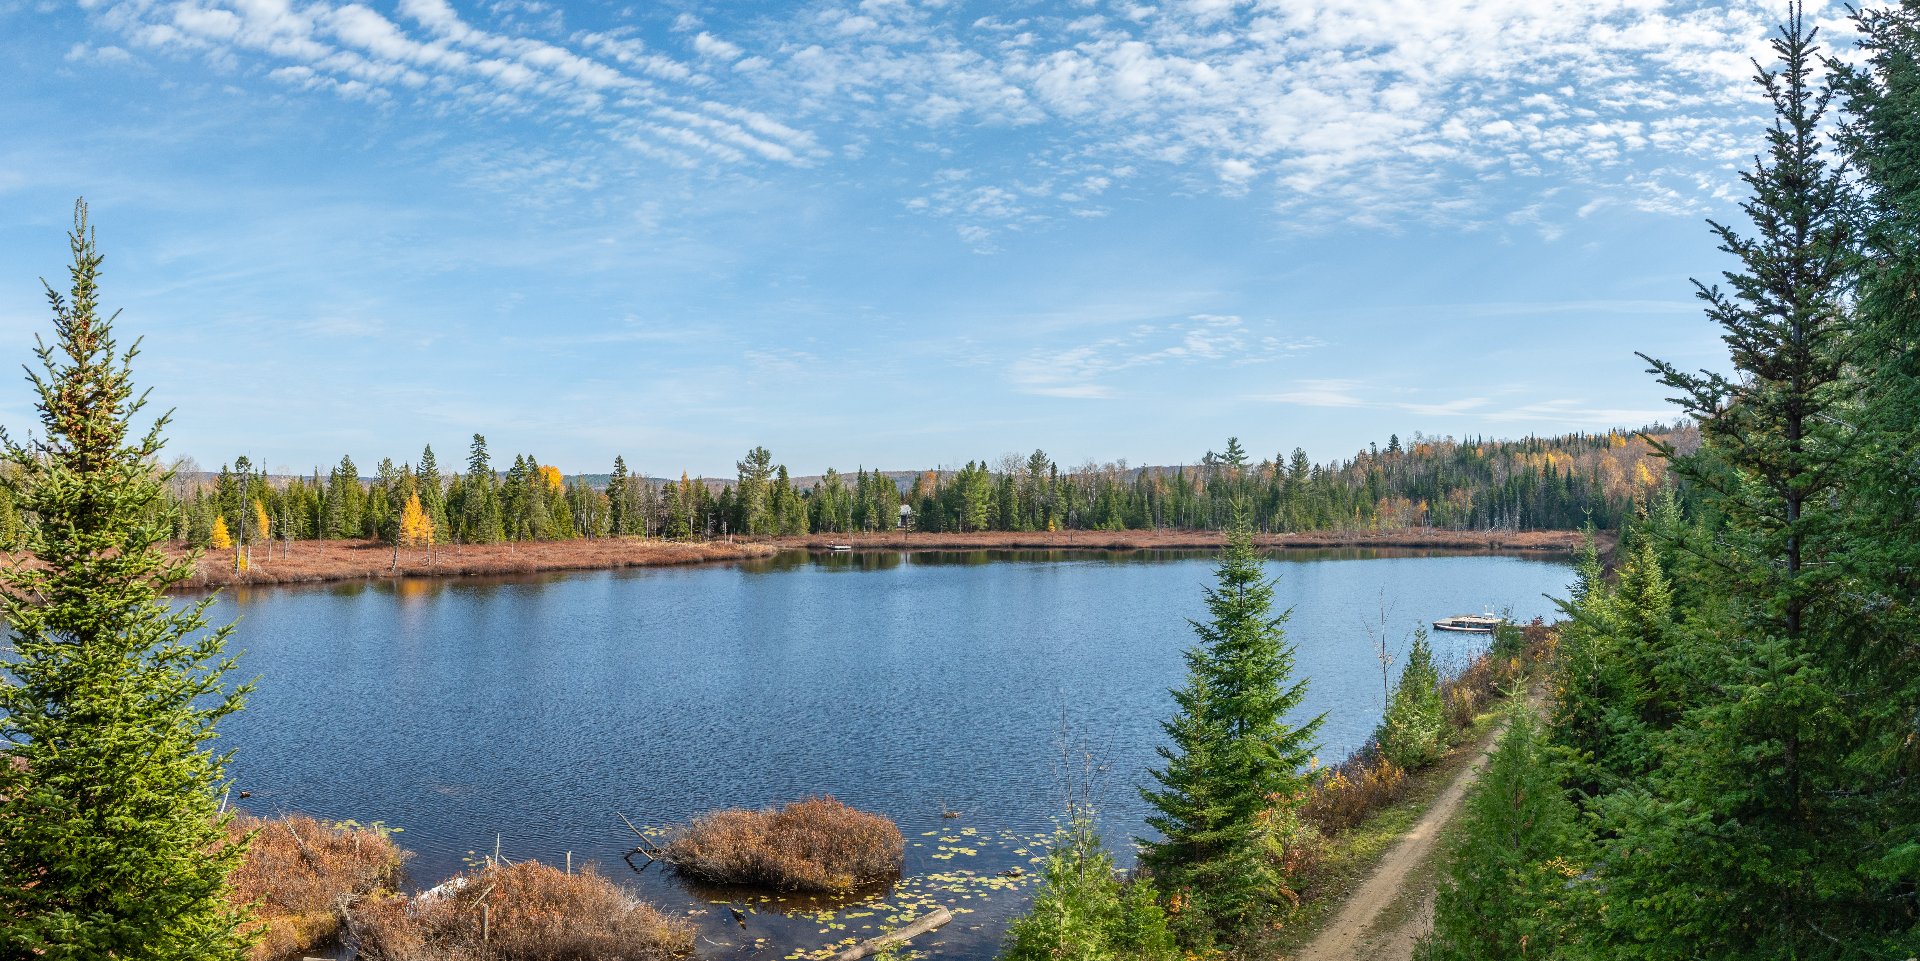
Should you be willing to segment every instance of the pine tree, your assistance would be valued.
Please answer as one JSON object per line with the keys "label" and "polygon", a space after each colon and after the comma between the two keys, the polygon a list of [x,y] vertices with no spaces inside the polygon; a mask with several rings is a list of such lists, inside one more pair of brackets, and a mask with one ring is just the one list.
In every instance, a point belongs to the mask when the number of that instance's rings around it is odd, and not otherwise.
{"label": "pine tree", "polygon": [[1207,602],[1211,620],[1191,623],[1200,642],[1186,652],[1187,684],[1172,693],[1178,712],[1162,726],[1171,743],[1158,749],[1165,766],[1150,772],[1160,788],[1141,792],[1157,813],[1146,818],[1161,838],[1143,841],[1141,858],[1165,894],[1186,897],[1221,935],[1243,937],[1286,896],[1287,882],[1277,864],[1298,823],[1293,813],[1307,783],[1302,772],[1310,760],[1322,715],[1295,726],[1287,719],[1305,697],[1306,680],[1292,681],[1293,651],[1281,628],[1288,614],[1272,612],[1274,585],[1263,572],[1243,508],[1233,523]]}
{"label": "pine tree", "polygon": [[41,370],[30,375],[45,436],[23,444],[4,437],[9,489],[41,521],[27,532],[28,562],[8,563],[0,603],[12,634],[13,651],[0,686],[0,732],[7,757],[0,760],[0,956],[49,959],[232,959],[244,957],[243,914],[226,902],[227,877],[245,846],[227,842],[219,802],[226,757],[211,750],[216,722],[240,708],[246,689],[223,685],[233,662],[223,654],[230,628],[206,630],[207,599],[174,609],[162,593],[192,575],[192,560],[169,560],[160,548],[166,531],[152,519],[168,478],[155,467],[168,417],[162,416],[144,436],[130,436],[130,422],[145,404],[130,382],[134,347],[121,351],[113,337],[113,317],[98,316],[99,256],[84,204],[75,205],[70,292],[64,298],[48,287],[57,339],[37,349]]}

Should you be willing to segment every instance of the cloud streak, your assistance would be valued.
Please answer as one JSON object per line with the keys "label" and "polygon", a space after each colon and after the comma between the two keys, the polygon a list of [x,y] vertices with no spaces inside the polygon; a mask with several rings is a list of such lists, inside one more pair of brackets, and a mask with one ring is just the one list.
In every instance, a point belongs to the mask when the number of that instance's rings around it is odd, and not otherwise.
{"label": "cloud streak", "polygon": [[1106,399],[1120,395],[1111,381],[1115,376],[1142,369],[1166,365],[1244,366],[1276,361],[1322,345],[1315,338],[1288,338],[1255,332],[1239,315],[1194,314],[1178,322],[1139,324],[1124,333],[1075,346],[1032,350],[1009,366],[1008,378],[1018,392],[1034,395],[1078,399]]}
{"label": "cloud streak", "polygon": [[[200,57],[223,70],[256,73],[293,88],[373,104],[410,103],[478,118],[566,118],[592,130],[602,146],[678,167],[775,171],[852,162],[880,151],[907,170],[906,209],[950,224],[961,243],[991,253],[1002,236],[1070,218],[1102,217],[1125,191],[1159,188],[1262,202],[1278,222],[1300,225],[1448,222],[1559,239],[1569,223],[1610,206],[1688,215],[1732,188],[1726,168],[1751,152],[1750,56],[1762,55],[1777,4],[1754,0],[1382,0],[1331,7],[1287,2],[1075,3],[983,17],[957,6],[886,0],[823,0],[722,30],[687,12],[650,36],[634,25],[567,28],[557,14],[528,22],[491,8],[461,11],[445,0],[401,0],[390,10],[332,0],[125,0],[96,7],[90,17],[109,36],[85,38],[71,55],[108,61],[143,55]],[[1841,9],[1815,3],[1814,19],[1833,24]]]}

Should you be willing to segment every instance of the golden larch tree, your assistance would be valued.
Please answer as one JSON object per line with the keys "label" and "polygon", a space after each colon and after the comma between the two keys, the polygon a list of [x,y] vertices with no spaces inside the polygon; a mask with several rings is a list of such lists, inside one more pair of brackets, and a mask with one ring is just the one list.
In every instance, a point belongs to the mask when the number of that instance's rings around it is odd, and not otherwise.
{"label": "golden larch tree", "polygon": [[410,495],[404,507],[400,521],[400,543],[409,546],[431,546],[434,541],[434,529],[431,519],[423,509],[418,494],[414,493]]}
{"label": "golden larch tree", "polygon": [[233,540],[223,516],[216,516],[210,535],[210,542],[213,548],[219,550],[230,549],[233,545]]}

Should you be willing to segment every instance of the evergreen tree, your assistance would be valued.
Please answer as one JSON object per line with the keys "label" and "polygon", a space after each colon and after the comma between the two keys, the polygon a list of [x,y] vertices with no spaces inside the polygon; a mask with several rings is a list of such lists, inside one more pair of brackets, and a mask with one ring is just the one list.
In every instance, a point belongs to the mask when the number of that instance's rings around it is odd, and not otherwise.
{"label": "evergreen tree", "polygon": [[1303,771],[1315,748],[1313,740],[1324,715],[1295,726],[1287,719],[1305,697],[1306,680],[1292,681],[1293,651],[1281,628],[1288,614],[1272,611],[1274,584],[1264,574],[1243,512],[1234,524],[1206,600],[1212,619],[1191,624],[1200,642],[1187,651],[1188,682],[1172,693],[1178,711],[1163,727],[1171,743],[1158,749],[1165,765],[1151,772],[1159,788],[1141,792],[1156,812],[1146,820],[1162,837],[1144,842],[1141,857],[1165,894],[1188,897],[1219,933],[1242,938],[1285,897],[1287,879],[1279,871],[1280,846],[1292,840],[1298,825],[1294,810],[1307,785]]}
{"label": "evergreen tree", "polygon": [[1780,66],[1756,74],[1776,113],[1766,153],[1744,177],[1752,195],[1742,206],[1756,231],[1751,238],[1716,223],[1713,230],[1740,265],[1725,275],[1731,292],[1702,286],[1699,292],[1728,346],[1736,376],[1686,374],[1660,361],[1652,367],[1701,427],[1703,449],[1672,464],[1718,521],[1707,560],[1715,566],[1724,602],[1691,613],[1687,642],[1671,650],[1688,658],[1685,671],[1712,679],[1650,750],[1660,765],[1646,780],[1596,802],[1605,835],[1608,952],[1618,957],[1845,957],[1844,934],[1867,927],[1876,911],[1859,852],[1875,849],[1871,825],[1846,814],[1855,785],[1844,764],[1859,713],[1849,708],[1829,632],[1855,609],[1840,590],[1838,495],[1856,438],[1845,426],[1853,391],[1844,291],[1851,263],[1849,202],[1844,176],[1824,159],[1822,123],[1831,94],[1815,85],[1816,39],[1796,4],[1773,44]]}
{"label": "evergreen tree", "polygon": [[744,459],[737,463],[737,486],[734,494],[737,513],[733,523],[733,530],[746,535],[759,536],[774,533],[776,529],[770,485],[773,474],[773,468],[770,451],[757,445],[749,451]]}
{"label": "evergreen tree", "polygon": [[1910,0],[1857,12],[1864,62],[1836,67],[1852,120],[1842,137],[1864,193],[1866,227],[1857,288],[1858,362],[1861,378],[1860,444],[1850,469],[1856,479],[1846,497],[1848,593],[1860,598],[1852,620],[1842,621],[1834,633],[1836,669],[1851,689],[1848,704],[1860,732],[1848,756],[1847,816],[1876,827],[1860,857],[1864,912],[1886,930],[1908,923],[1904,945],[1886,945],[1887,956],[1920,954],[1920,930],[1913,929],[1913,893],[1920,888],[1920,751],[1916,751],[1916,718],[1920,718],[1920,668],[1915,665],[1913,642],[1920,632],[1920,528],[1920,467],[1913,458],[1920,445],[1920,3]]}
{"label": "evergreen tree", "polygon": [[468,462],[468,470],[461,488],[459,531],[462,539],[469,543],[495,543],[505,538],[494,474],[491,464],[486,440],[483,435],[476,433],[472,438]]}
{"label": "evergreen tree", "polygon": [[1561,768],[1524,698],[1515,697],[1507,728],[1468,799],[1435,901],[1433,932],[1420,947],[1422,961],[1501,961],[1552,957],[1579,932],[1579,908],[1588,901],[1579,881],[1589,849],[1579,826],[1577,810],[1558,780]]}
{"label": "evergreen tree", "polygon": [[70,289],[65,297],[48,288],[57,338],[37,350],[41,371],[30,374],[45,437],[23,444],[4,438],[10,492],[42,521],[27,532],[28,561],[7,564],[0,598],[14,646],[0,689],[0,735],[7,747],[0,763],[0,955],[44,959],[232,959],[245,957],[244,915],[226,902],[227,874],[242,856],[244,844],[227,844],[219,803],[225,758],[210,747],[217,721],[240,708],[246,689],[225,687],[227,628],[206,631],[207,599],[173,609],[162,592],[192,575],[192,560],[169,560],[160,547],[166,532],[150,519],[168,480],[154,465],[168,418],[163,415],[144,436],[129,436],[130,422],[145,405],[130,383],[134,349],[120,350],[113,337],[112,318],[98,316],[99,256],[84,204],[76,204]]}
{"label": "evergreen tree", "polygon": [[422,509],[436,532],[448,530],[446,504],[445,480],[437,465],[437,459],[430,444],[424,447],[418,465],[415,469],[416,489],[421,501]]}
{"label": "evergreen tree", "polygon": [[629,482],[628,470],[623,457],[616,455],[614,466],[606,492],[608,501],[610,533],[614,536],[621,536],[630,533],[627,503],[627,486]]}
{"label": "evergreen tree", "polygon": [[1433,663],[1432,652],[1425,631],[1418,631],[1415,636],[1405,664],[1384,716],[1377,739],[1382,755],[1403,769],[1412,770],[1434,763],[1448,745],[1444,705],[1439,690],[1439,674]]}

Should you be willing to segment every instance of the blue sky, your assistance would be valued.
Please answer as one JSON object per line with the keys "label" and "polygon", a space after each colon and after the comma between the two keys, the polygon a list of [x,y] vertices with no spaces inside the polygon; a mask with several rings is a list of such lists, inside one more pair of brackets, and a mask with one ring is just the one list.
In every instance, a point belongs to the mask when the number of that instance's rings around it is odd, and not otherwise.
{"label": "blue sky", "polygon": [[[1396,433],[1511,435],[1638,425],[1668,415],[1635,350],[1702,366],[1721,355],[1687,283],[1723,268],[1702,219],[1728,216],[1760,127],[1748,66],[1783,4],[1610,0],[1427,0],[989,3],[847,0],[794,4],[137,0],[64,5],[0,2],[0,351],[22,362],[48,318],[36,277],[58,278],[72,198],[88,197],[107,258],[106,298],[147,345],[136,375],[178,413],[170,450],[212,466],[243,452],[275,469],[415,456],[424,442],[457,463],[472,432],[571,471],[604,471],[616,452],[646,472],[726,474],[745,447],[764,443],[796,470],[926,467],[1042,447],[1062,462],[1190,463],[1234,433],[1259,455],[1301,446],[1325,460]],[[24,426],[29,394],[22,383],[0,393],[0,422]],[[1837,3],[1815,12],[1843,40]]]}

